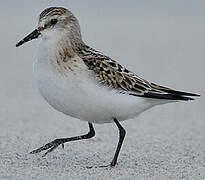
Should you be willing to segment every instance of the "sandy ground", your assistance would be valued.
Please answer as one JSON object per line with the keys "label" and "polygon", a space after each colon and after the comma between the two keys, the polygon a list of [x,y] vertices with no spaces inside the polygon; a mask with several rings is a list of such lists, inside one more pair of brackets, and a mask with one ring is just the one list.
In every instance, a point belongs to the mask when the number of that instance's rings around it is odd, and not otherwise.
{"label": "sandy ground", "polygon": [[[74,179],[78,180],[91,179],[109,179],[166,180],[176,180],[180,179],[191,180],[205,180],[205,115],[204,111],[205,103],[204,97],[192,102],[171,104],[153,108],[137,118],[121,123],[128,132],[119,157],[118,164],[115,168],[102,168],[98,166],[110,164],[118,141],[118,131],[114,124],[95,125],[96,135],[93,139],[66,144],[64,150],[60,147],[45,157],[29,154],[30,151],[43,145],[48,142],[60,137],[68,137],[88,132],[87,123],[64,115],[52,109],[40,96],[32,76],[32,59],[36,42],[30,43],[23,47],[18,49],[14,47],[15,43],[35,26],[37,13],[42,9],[52,4],[52,2],[42,0],[34,5],[25,0],[19,3],[10,0],[5,3],[0,12],[3,17],[1,22],[5,28],[1,28],[1,53],[2,57],[0,63],[0,180],[59,179]],[[205,4],[183,6],[184,1],[167,5],[163,4],[159,7],[149,6],[145,4],[134,6],[135,0],[127,7],[122,1],[118,1],[119,8],[113,13],[114,3],[108,6],[92,1],[93,11],[89,11],[90,6],[72,1],[69,5],[63,0],[61,5],[72,8],[77,16],[79,16],[85,38],[89,44],[102,50],[145,78],[171,87],[205,94],[204,73],[204,32],[205,28],[203,18],[205,13],[201,9]],[[102,28],[107,22],[110,28]],[[144,9],[149,13],[144,18]],[[122,6],[126,15],[122,14]],[[8,12],[6,7],[11,7]],[[136,21],[132,22],[134,16]],[[22,15],[26,12],[27,16]]]}
{"label": "sandy ground", "polygon": [[[101,179],[163,179],[191,179],[196,180],[205,178],[205,145],[204,141],[205,137],[204,130],[205,126],[203,117],[192,112],[190,106],[197,106],[198,102],[191,104],[187,104],[167,105],[153,109],[136,119],[124,122],[123,125],[127,131],[127,135],[119,159],[118,165],[114,168],[99,168],[100,165],[107,165],[111,160],[113,156],[118,137],[118,133],[116,128],[113,124],[101,125],[95,125],[97,135],[94,139],[66,144],[64,150],[60,147],[52,153],[43,158],[41,155],[30,155],[28,152],[58,137],[67,137],[81,134],[87,132],[87,124],[78,120],[69,118],[54,111],[50,108],[37,96],[30,95],[24,96],[22,95],[13,99],[1,112],[0,151],[0,179]],[[95,167],[88,170],[89,166]]]}

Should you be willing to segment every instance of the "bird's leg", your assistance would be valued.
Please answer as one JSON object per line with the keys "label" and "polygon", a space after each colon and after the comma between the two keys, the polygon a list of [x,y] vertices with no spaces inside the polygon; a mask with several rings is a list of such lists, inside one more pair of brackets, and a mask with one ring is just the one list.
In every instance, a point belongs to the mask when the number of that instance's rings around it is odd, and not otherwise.
{"label": "bird's leg", "polygon": [[[113,119],[119,130],[119,139],[116,151],[115,152],[114,158],[113,159],[110,165],[105,165],[99,166],[96,168],[105,168],[110,166],[113,167],[116,165],[119,153],[124,139],[126,132],[125,130],[121,125],[115,117],[114,119]],[[89,167],[86,168],[93,168],[93,166]]]}
{"label": "bird's leg", "polygon": [[64,143],[72,141],[76,141],[79,140],[92,138],[95,134],[95,131],[93,126],[92,123],[88,123],[89,127],[89,131],[90,130],[87,134],[79,136],[72,137],[68,138],[55,139],[55,140],[37,149],[32,151],[33,152],[29,152],[32,154],[39,153],[39,152],[47,150],[47,151],[44,155],[44,156],[51,152],[55,149],[60,145],[62,145],[62,147],[64,147]]}
{"label": "bird's leg", "polygon": [[126,132],[125,130],[121,125],[115,117],[114,120],[114,121],[117,126],[119,130],[119,140],[116,151],[115,152],[114,158],[113,159],[110,165],[111,167],[112,165],[112,167],[116,165],[119,153],[124,139]]}

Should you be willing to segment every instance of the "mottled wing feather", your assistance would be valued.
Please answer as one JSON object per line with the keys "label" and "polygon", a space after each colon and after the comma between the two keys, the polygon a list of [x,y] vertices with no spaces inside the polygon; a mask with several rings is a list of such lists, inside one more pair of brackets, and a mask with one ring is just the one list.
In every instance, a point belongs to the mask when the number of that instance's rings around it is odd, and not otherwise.
{"label": "mottled wing feather", "polygon": [[151,83],[141,78],[134,73],[128,70],[124,67],[115,61],[99,52],[93,49],[88,46],[84,46],[84,47],[80,49],[77,51],[78,55],[82,58],[85,64],[87,65],[88,69],[92,71],[97,78],[100,84],[101,84],[119,91],[121,93],[125,93],[136,96],[139,96],[151,98],[167,99],[180,100],[190,100],[193,98],[181,97],[184,96],[197,96],[196,94],[177,91],[173,90],[169,88],[157,85],[158,84]]}
{"label": "mottled wing feather", "polygon": [[89,70],[91,70],[95,75],[101,84],[102,84],[120,91],[121,92],[139,95],[143,95],[145,91],[146,92],[147,92],[152,89],[151,84],[147,81],[141,78],[135,74],[125,68],[115,61],[110,58],[91,48],[87,46],[86,47],[78,51],[79,56],[81,57],[87,66]]}

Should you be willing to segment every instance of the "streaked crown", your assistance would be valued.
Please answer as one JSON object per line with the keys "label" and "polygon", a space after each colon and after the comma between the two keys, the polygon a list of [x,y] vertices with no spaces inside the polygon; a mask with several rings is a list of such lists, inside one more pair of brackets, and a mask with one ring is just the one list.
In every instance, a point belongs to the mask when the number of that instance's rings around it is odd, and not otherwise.
{"label": "streaked crown", "polygon": [[48,8],[47,8],[40,14],[39,19],[41,19],[45,18],[49,16],[55,16],[55,15],[59,16],[65,14],[67,14],[65,13],[69,11],[65,8],[61,7],[50,7]]}

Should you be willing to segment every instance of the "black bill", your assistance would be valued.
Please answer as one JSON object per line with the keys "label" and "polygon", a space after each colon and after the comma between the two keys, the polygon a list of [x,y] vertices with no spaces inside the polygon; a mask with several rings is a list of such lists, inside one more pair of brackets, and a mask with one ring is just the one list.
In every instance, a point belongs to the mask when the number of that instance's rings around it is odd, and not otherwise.
{"label": "black bill", "polygon": [[22,40],[17,43],[16,46],[17,47],[18,47],[25,43],[34,39],[37,39],[39,37],[40,33],[36,28],[33,32],[32,32]]}

